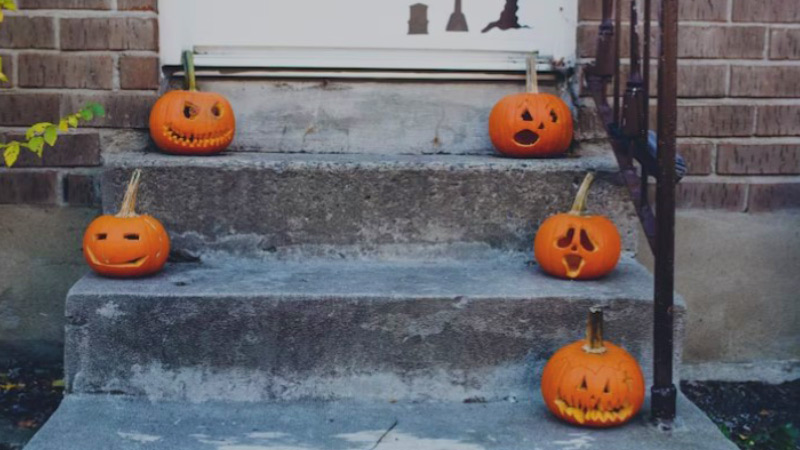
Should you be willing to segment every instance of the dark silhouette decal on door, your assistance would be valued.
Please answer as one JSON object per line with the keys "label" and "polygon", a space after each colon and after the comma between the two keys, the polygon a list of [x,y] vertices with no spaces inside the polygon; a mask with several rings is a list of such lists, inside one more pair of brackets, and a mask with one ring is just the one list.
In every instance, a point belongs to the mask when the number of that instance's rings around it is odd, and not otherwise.
{"label": "dark silhouette decal on door", "polygon": [[505,6],[500,15],[500,17],[497,21],[489,23],[482,31],[483,34],[494,28],[498,28],[502,30],[525,28],[527,27],[520,25],[517,15],[518,7],[518,0],[506,0]]}
{"label": "dark silhouette decal on door", "polygon": [[428,34],[428,24],[427,11],[428,7],[426,4],[419,3],[410,5],[410,11],[409,28],[408,35],[421,34]]}
{"label": "dark silhouette decal on door", "polygon": [[461,0],[455,0],[455,7],[454,12],[450,16],[446,29],[446,31],[451,32],[468,32],[468,27],[466,18],[462,11],[462,4]]}

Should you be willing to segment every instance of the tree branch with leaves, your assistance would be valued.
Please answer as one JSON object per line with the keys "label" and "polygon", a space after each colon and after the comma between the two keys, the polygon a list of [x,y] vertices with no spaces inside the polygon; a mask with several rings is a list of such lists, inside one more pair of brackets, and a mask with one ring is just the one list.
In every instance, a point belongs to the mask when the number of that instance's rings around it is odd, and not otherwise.
{"label": "tree branch with leaves", "polygon": [[[97,117],[103,117],[105,113],[104,108],[99,104],[90,102],[74,113],[59,119],[57,123],[45,122],[37,123],[28,128],[25,134],[25,141],[12,141],[0,144],[5,165],[10,168],[17,160],[21,150],[26,149],[41,157],[46,144],[54,147],[60,132],[67,132],[71,128],[77,128],[81,121],[90,121]],[[4,10],[15,11],[17,7],[14,0],[0,0],[0,24],[4,18]],[[2,58],[0,58],[0,81],[8,83],[8,78],[2,71]]]}

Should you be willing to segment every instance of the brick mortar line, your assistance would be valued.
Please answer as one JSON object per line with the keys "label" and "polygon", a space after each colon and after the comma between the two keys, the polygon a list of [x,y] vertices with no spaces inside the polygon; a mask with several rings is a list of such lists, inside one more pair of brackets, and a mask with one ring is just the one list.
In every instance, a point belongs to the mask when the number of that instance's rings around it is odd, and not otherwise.
{"label": "brick mortar line", "polygon": [[[783,60],[777,59],[753,59],[731,58],[678,58],[679,66],[709,66],[730,64],[733,65],[742,65],[762,67],[800,67],[800,59],[787,59]],[[582,57],[577,59],[576,65],[586,65],[594,62],[595,58]],[[630,58],[620,58],[621,65],[630,65]],[[651,65],[657,65],[658,59],[651,59]]]}
{"label": "brick mortar line", "polygon": [[733,8],[734,10],[733,0],[728,0],[727,5],[726,18],[726,22],[729,23],[734,23],[733,20]]}
{"label": "brick mortar line", "polygon": [[4,53],[22,54],[20,53],[31,54],[54,55],[83,56],[89,56],[107,54],[121,54],[125,56],[160,56],[159,52],[151,50],[112,50],[108,49],[90,50],[72,50],[50,49],[34,49],[16,48],[14,49],[0,49]]}
{"label": "brick mortar line", "polygon": [[718,143],[713,142],[710,154],[710,162],[709,175],[717,175],[718,155]]}
{"label": "brick mortar line", "polygon": [[121,90],[121,84],[120,80],[121,76],[120,62],[120,58],[118,54],[113,54],[112,57],[112,91],[116,92]]}
{"label": "brick mortar line", "polygon": [[764,146],[787,145],[796,145],[800,146],[800,136],[752,136],[736,137],[732,136],[726,137],[678,137],[678,143],[693,144],[737,145],[755,145]]}
{"label": "brick mortar line", "polygon": [[133,10],[129,11],[109,10],[73,10],[51,9],[28,9],[10,12],[5,12],[6,17],[49,17],[58,19],[61,18],[154,18],[158,19],[158,14],[151,11],[143,11]]}
{"label": "brick mortar line", "polygon": [[707,175],[687,175],[681,181],[681,183],[710,184],[721,184],[725,183],[732,184],[758,185],[781,184],[796,184],[800,185],[800,176],[788,174],[769,175],[757,174],[729,175],[720,175],[715,173]]}
{"label": "brick mortar line", "polygon": [[143,90],[139,89],[133,90],[126,90],[114,91],[106,89],[69,88],[17,88],[9,90],[0,90],[0,97],[4,95],[7,92],[12,92],[15,94],[63,94],[82,95],[105,94],[114,93],[120,95],[127,95],[131,96],[157,93],[157,90]]}
{"label": "brick mortar line", "polygon": [[[697,21],[679,21],[679,26],[696,27],[736,28],[743,27],[749,28],[750,27],[767,27],[772,26],[790,29],[800,29],[800,23],[782,22],[725,22],[721,21],[717,22]],[[602,21],[593,19],[591,20],[582,20],[578,22],[578,26],[590,25],[599,26]],[[657,21],[653,21],[652,25],[654,29],[658,27]],[[628,21],[623,21],[621,25],[625,26],[629,25]]]}

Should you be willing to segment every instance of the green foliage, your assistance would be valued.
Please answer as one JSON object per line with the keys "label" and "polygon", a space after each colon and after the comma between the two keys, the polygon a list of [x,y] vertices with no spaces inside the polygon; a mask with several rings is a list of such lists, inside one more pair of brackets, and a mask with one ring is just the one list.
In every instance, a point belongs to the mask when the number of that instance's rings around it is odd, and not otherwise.
{"label": "green foliage", "polygon": [[26,142],[12,141],[6,143],[0,144],[0,148],[3,152],[3,156],[6,166],[11,167],[16,161],[22,148],[25,148],[41,157],[44,149],[45,145],[54,146],[60,132],[65,132],[72,128],[77,128],[80,121],[90,121],[97,117],[103,117],[105,114],[104,108],[100,105],[96,103],[88,103],[76,113],[71,114],[60,119],[57,124],[48,122],[42,122],[32,125],[25,133]]}
{"label": "green foliage", "polygon": [[764,431],[759,431],[753,434],[735,433],[726,425],[721,425],[720,429],[725,436],[736,444],[740,449],[767,450],[795,450],[797,444],[800,444],[800,430],[791,423],[787,423],[783,425],[774,427]]}

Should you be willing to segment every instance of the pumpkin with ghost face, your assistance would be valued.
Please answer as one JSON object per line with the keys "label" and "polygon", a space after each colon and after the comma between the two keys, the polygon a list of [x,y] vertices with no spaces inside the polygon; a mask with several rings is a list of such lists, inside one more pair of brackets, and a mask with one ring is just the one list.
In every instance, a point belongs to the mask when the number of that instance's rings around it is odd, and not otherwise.
{"label": "pumpkin with ghost face", "polygon": [[83,240],[83,254],[89,266],[99,274],[112,277],[137,277],[152,274],[162,269],[169,255],[170,243],[168,235],[161,223],[156,219],[148,215],[137,215],[134,210],[140,175],[138,168],[134,173],[128,186],[120,212],[116,215],[103,215],[95,219],[86,229]]}
{"label": "pumpkin with ghost face", "polygon": [[206,155],[221,152],[232,142],[235,131],[235,118],[233,110],[227,99],[218,93],[202,92],[197,91],[191,52],[184,53],[185,70],[189,86],[189,90],[176,90],[168,92],[159,98],[151,110],[149,124],[151,137],[159,148],[170,153],[196,155]]}
{"label": "pumpkin with ghost face", "polygon": [[494,147],[504,155],[514,157],[547,157],[560,155],[567,151],[573,139],[573,121],[571,112],[565,102],[556,96],[544,93],[523,93],[504,97],[493,108],[489,117],[489,134]]}
{"label": "pumpkin with ghost face", "polygon": [[623,424],[635,416],[642,406],[645,395],[645,383],[641,368],[637,362],[626,350],[609,342],[604,342],[602,336],[602,310],[593,307],[590,311],[586,340],[577,341],[558,350],[548,361],[544,369],[541,382],[541,392],[546,405],[551,412],[562,420],[578,425],[597,427],[609,427]]}
{"label": "pumpkin with ghost face", "polygon": [[615,224],[603,216],[584,215],[585,204],[589,189],[594,177],[590,172],[584,180],[577,195],[571,211],[551,216],[544,221],[537,232],[534,243],[534,252],[538,265],[547,273],[557,277],[569,279],[595,279],[607,275],[617,266],[621,252],[621,239]]}

